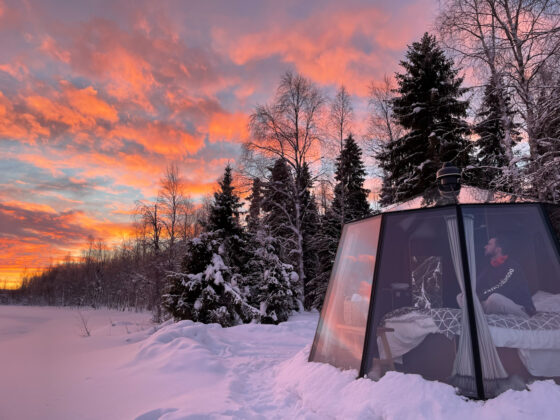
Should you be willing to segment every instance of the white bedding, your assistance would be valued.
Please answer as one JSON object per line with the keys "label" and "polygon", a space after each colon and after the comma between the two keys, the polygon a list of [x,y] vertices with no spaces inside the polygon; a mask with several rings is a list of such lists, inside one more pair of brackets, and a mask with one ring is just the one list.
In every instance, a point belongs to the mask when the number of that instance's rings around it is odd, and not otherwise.
{"label": "white bedding", "polygon": [[[535,376],[560,376],[560,330],[556,329],[550,330],[525,330],[488,326],[496,347],[506,347],[519,349],[519,356],[529,372]],[[428,334],[441,332],[431,316],[414,311],[402,315],[385,319],[385,326],[395,330],[386,334],[393,358],[398,362],[402,356],[420,344]],[[560,296],[540,291],[533,296],[533,301],[538,312],[560,312]],[[384,350],[378,337],[378,347],[381,358],[385,358]]]}

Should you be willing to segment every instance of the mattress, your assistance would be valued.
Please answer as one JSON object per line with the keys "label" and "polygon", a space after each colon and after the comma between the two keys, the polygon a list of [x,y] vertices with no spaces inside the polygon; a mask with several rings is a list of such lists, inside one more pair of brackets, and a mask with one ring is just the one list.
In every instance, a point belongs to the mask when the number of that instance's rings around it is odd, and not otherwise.
{"label": "mattress", "polygon": [[[542,291],[534,294],[533,299],[537,312],[534,316],[527,318],[509,314],[486,314],[485,316],[495,347],[506,347],[518,349],[520,358],[530,373],[535,376],[560,376],[560,295],[553,295]],[[398,362],[402,356],[420,344],[429,333],[440,333],[451,339],[461,334],[461,326],[462,310],[457,308],[440,308],[424,309],[408,307],[403,307],[384,315],[381,325],[395,330],[386,334],[393,359]],[[381,357],[385,357],[382,346],[378,345]]]}

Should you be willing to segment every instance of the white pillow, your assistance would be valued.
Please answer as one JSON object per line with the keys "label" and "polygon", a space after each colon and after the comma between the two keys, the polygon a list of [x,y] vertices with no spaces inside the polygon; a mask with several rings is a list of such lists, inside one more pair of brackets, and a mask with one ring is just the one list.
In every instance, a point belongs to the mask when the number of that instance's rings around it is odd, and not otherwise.
{"label": "white pillow", "polygon": [[532,298],[535,307],[538,312],[560,312],[560,294],[553,294],[546,292],[542,291],[538,291]]}

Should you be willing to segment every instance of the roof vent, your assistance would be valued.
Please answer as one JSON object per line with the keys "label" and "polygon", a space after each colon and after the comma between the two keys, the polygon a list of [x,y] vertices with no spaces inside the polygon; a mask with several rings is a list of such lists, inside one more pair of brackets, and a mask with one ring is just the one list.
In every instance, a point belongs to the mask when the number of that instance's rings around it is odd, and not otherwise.
{"label": "roof vent", "polygon": [[446,199],[451,199],[455,200],[458,196],[461,188],[460,177],[461,179],[461,171],[455,166],[451,162],[447,162],[443,164],[441,169],[437,171],[436,178],[439,192],[442,197]]}

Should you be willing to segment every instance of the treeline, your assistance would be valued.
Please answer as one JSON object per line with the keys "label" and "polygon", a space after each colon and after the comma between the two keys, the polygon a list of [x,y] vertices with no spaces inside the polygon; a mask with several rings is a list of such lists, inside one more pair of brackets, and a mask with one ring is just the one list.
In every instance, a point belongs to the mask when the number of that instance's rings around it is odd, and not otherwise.
{"label": "treeline", "polygon": [[39,273],[31,273],[24,276],[21,287],[9,296],[12,301],[30,304],[39,304],[63,306],[74,306],[105,307],[119,309],[149,310],[154,312],[154,317],[159,321],[162,317],[161,297],[164,291],[166,272],[178,268],[177,258],[184,253],[188,240],[199,235],[202,230],[208,207],[206,203],[195,208],[185,189],[176,165],[170,164],[160,181],[157,198],[153,202],[139,201],[135,203],[133,226],[134,236],[114,247],[109,247],[101,240],[90,237],[87,246],[78,257],[67,256],[63,262],[51,266]]}
{"label": "treeline", "polygon": [[[161,191],[156,201],[137,203],[137,239],[117,250],[58,265],[25,280],[20,294],[31,300],[42,300],[50,304],[81,304],[144,308],[182,318],[229,325],[250,321],[278,323],[295,310],[321,308],[343,223],[371,214],[362,149],[375,160],[375,169],[382,180],[380,201],[383,206],[423,195],[425,204],[437,200],[435,174],[445,161],[463,168],[463,182],[495,193],[537,198],[542,201],[558,202],[560,191],[560,86],[558,6],[553,2],[515,2],[508,0],[444,0],[438,20],[439,40],[427,33],[409,47],[399,72],[379,85],[371,85],[369,132],[357,141],[352,135],[355,121],[351,97],[343,86],[331,100],[308,78],[289,72],[282,77],[272,101],[256,106],[249,119],[250,139],[244,146],[243,158],[235,171],[228,165],[214,196],[196,209],[183,190],[177,166],[170,166],[161,183]],[[465,88],[455,60],[477,70],[472,75],[482,82],[475,88]],[[245,212],[238,192],[250,188]],[[515,147],[523,141],[529,146],[525,154]]]}

